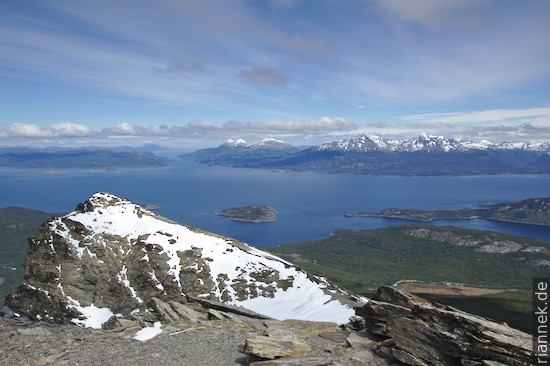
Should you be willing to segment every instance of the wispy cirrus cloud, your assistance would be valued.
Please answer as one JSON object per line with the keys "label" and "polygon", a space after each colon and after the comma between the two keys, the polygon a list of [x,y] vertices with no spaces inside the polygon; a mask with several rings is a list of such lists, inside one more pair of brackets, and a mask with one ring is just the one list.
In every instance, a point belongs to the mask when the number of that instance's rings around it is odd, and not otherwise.
{"label": "wispy cirrus cloud", "polygon": [[550,46],[545,44],[541,37],[543,33],[550,32],[550,24],[543,19],[550,14],[550,4],[542,2],[517,3],[502,7],[495,0],[452,0],[448,1],[428,0],[413,1],[401,0],[364,0],[365,7],[374,7],[379,15],[375,21],[359,26],[355,25],[352,29],[364,36],[328,42],[338,49],[333,56],[342,58],[342,65],[333,80],[334,89],[352,97],[359,93],[384,103],[415,104],[431,103],[435,105],[445,101],[467,101],[471,103],[490,97],[512,94],[519,99],[520,85],[533,87],[532,91],[537,93],[537,83],[544,85],[550,81],[550,70],[546,61],[550,56]]}
{"label": "wispy cirrus cloud", "polygon": [[[321,52],[324,46],[323,41],[317,37],[286,31],[267,22],[243,3],[210,0],[177,2],[140,1],[139,6],[128,6],[123,3],[99,0],[93,4],[62,1],[41,5],[43,12],[51,17],[26,14],[0,26],[0,75],[40,82],[58,82],[78,87],[92,87],[104,92],[181,105],[205,106],[214,105],[246,107],[248,103],[257,103],[271,97],[257,92],[256,86],[285,86],[290,75],[282,70],[291,61],[310,59]],[[71,25],[78,25],[74,30]]]}
{"label": "wispy cirrus cloud", "polygon": [[431,113],[412,115],[401,117],[405,121],[415,121],[431,123],[493,123],[497,122],[500,124],[521,122],[522,120],[531,122],[536,121],[545,121],[550,128],[550,108],[530,108],[526,109],[497,109],[481,111],[456,112],[446,113]]}
{"label": "wispy cirrus cloud", "polygon": [[[550,33],[550,3],[546,1],[452,0],[360,0],[354,1],[306,0],[234,1],[211,0],[164,1],[140,0],[129,6],[127,2],[103,0],[90,2],[59,0],[54,2],[0,1],[0,92],[13,99],[3,105],[0,122],[33,121],[35,126],[14,126],[11,133],[5,126],[1,133],[44,136],[66,133],[87,135],[88,131],[62,129],[56,132],[46,124],[56,120],[56,115],[47,116],[40,111],[72,111],[61,114],[63,120],[88,121],[89,130],[121,137],[173,133],[212,133],[239,135],[238,127],[244,133],[292,130],[290,121],[297,121],[294,133],[300,133],[309,116],[333,115],[369,128],[374,120],[406,130],[413,125],[469,123],[455,119],[478,118],[479,114],[419,115],[409,111],[469,109],[485,110],[486,123],[503,124],[496,113],[499,108],[518,109],[536,105],[546,108],[550,102],[550,45],[545,36]],[[526,116],[506,120],[517,125],[543,127],[545,116],[533,117]],[[325,125],[317,128],[331,134],[350,131],[347,125],[339,129]],[[382,104],[387,113],[371,113],[372,109]],[[165,122],[152,129],[149,120]],[[395,116],[411,113],[410,117],[395,121]],[[133,121],[127,126],[114,126],[119,121]],[[232,120],[239,123],[208,122]],[[180,120],[196,122],[181,125]],[[11,90],[25,90],[17,95]]]}

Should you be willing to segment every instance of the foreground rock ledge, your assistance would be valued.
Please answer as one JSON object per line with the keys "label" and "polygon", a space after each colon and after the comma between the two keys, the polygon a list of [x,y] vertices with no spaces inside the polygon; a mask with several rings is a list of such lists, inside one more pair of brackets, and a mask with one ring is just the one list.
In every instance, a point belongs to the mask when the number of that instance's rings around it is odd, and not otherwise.
{"label": "foreground rock ledge", "polygon": [[356,308],[356,313],[359,317],[355,321],[356,326],[386,339],[372,348],[379,354],[408,365],[463,365],[474,366],[502,364],[506,365],[521,366],[530,364],[532,355],[531,336],[509,326],[463,312],[451,307],[429,302],[423,299],[400,291],[391,287],[380,287],[373,299],[363,306]]}
{"label": "foreground rock ledge", "polygon": [[[469,314],[454,308],[431,302],[391,287],[383,286],[378,289],[375,297],[366,304],[356,308],[356,317],[352,318],[350,324],[339,328],[316,329],[319,323],[310,327],[314,331],[308,332],[299,331],[308,327],[289,322],[283,332],[281,327],[285,322],[273,327],[267,336],[248,338],[241,351],[248,355],[252,365],[324,365],[337,359],[335,355],[340,352],[346,354],[346,361],[341,365],[399,365],[422,366],[432,365],[443,366],[496,366],[500,365],[521,366],[530,364],[532,355],[531,344],[531,336],[501,323]],[[314,356],[300,345],[299,340],[308,339],[314,334],[333,340],[335,347],[325,350],[331,355],[327,358],[310,358]],[[273,330],[279,329],[279,333]]]}
{"label": "foreground rock ledge", "polygon": [[[122,318],[113,317],[101,331],[69,325],[53,326],[45,322],[26,321],[4,308],[0,320],[0,364],[26,364],[94,365],[109,360],[110,364],[125,365],[148,364],[179,365],[183,364],[204,365],[220,364],[229,365],[353,365],[361,366],[406,365],[470,366],[529,365],[531,355],[531,336],[504,325],[422,299],[390,287],[381,287],[374,298],[363,306],[356,308],[357,314],[348,325],[339,326],[335,323],[266,319],[254,314],[243,313],[237,308],[213,301],[167,302],[154,297],[150,303],[151,311]],[[142,327],[149,327],[157,322],[162,322],[163,333],[145,342],[136,341],[134,336]],[[239,358],[238,351],[246,356]]]}

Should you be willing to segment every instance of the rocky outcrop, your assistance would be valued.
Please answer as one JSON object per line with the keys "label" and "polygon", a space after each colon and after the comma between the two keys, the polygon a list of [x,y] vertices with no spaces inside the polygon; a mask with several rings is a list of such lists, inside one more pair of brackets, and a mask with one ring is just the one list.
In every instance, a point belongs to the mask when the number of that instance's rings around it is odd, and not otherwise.
{"label": "rocky outcrop", "polygon": [[495,233],[481,233],[476,237],[463,233],[458,233],[440,228],[432,228],[422,227],[418,228],[405,229],[405,233],[413,237],[418,238],[438,241],[452,245],[470,247],[479,252],[494,253],[502,254],[523,252],[524,253],[540,253],[541,256],[550,256],[550,248],[543,246],[533,246],[530,241],[519,238],[515,240],[502,239],[502,237]]}
{"label": "rocky outcrop", "polygon": [[292,332],[270,337],[266,336],[259,336],[247,338],[243,348],[242,352],[248,355],[253,355],[261,359],[272,359],[284,357],[294,357],[303,356],[311,351],[311,347],[297,338]]}
{"label": "rocky outcrop", "polygon": [[447,306],[429,302],[423,299],[400,291],[391,287],[380,287],[373,299],[363,306],[356,309],[358,317],[353,321],[356,327],[380,336],[384,339],[376,343],[372,349],[378,354],[407,365],[466,365],[470,366],[493,365],[509,365],[514,366],[529,365],[532,356],[531,339],[529,335],[503,324],[469,314]]}
{"label": "rocky outcrop", "polygon": [[199,297],[188,295],[187,298],[191,301],[199,303],[208,308],[215,310],[221,310],[227,312],[245,316],[252,318],[263,319],[270,319],[270,317],[255,312],[242,307],[235,306],[226,304],[219,302]]}
{"label": "rocky outcrop", "polygon": [[71,322],[88,326],[100,327],[114,314],[126,315],[134,312],[147,310],[153,298],[167,302],[185,302],[189,295],[243,307],[278,319],[293,318],[312,320],[332,320],[343,324],[352,316],[356,298],[338,289],[323,279],[306,273],[286,261],[232,239],[178,224],[119,197],[106,193],[98,193],[77,207],[73,212],[47,221],[29,241],[30,246],[25,264],[26,274],[16,293],[7,297],[6,304],[15,311],[26,314],[35,319],[64,323]]}
{"label": "rocky outcrop", "polygon": [[374,344],[358,340],[364,338],[364,331],[356,332],[349,330],[349,326],[339,326],[335,323],[325,322],[311,322],[295,320],[278,321],[274,320],[267,320],[263,322],[265,327],[261,333],[247,336],[244,343],[238,349],[247,356],[247,364],[256,366],[265,365],[308,365],[312,366],[331,365],[388,365],[389,361],[373,353],[370,347]]}
{"label": "rocky outcrop", "polygon": [[[529,364],[532,356],[531,337],[527,334],[491,320],[475,316],[444,305],[433,303],[421,298],[398,290],[392,287],[383,286],[378,289],[374,298],[362,306],[356,308],[357,315],[348,325],[341,327],[328,323],[296,323],[292,321],[276,322],[264,321],[267,327],[264,335],[247,338],[241,352],[245,353],[252,365],[322,365],[327,364],[360,365],[460,366],[493,366],[504,365],[517,366]],[[331,340],[333,347],[325,348],[330,357],[315,358],[319,356],[302,345],[303,341],[310,345],[313,338],[320,338]]]}

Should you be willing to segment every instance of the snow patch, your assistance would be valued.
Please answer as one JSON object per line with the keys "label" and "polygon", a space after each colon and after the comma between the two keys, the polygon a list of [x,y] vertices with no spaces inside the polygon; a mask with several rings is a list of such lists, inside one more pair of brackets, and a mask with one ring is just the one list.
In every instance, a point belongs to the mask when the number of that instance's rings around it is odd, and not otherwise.
{"label": "snow patch", "polygon": [[85,319],[74,318],[70,321],[77,325],[97,329],[101,329],[103,324],[109,320],[114,314],[109,308],[100,308],[92,304],[90,306],[82,307],[78,301],[67,296],[68,299],[73,303],[73,307],[81,313]]}
{"label": "snow patch", "polygon": [[159,335],[164,331],[161,327],[161,322],[155,322],[153,327],[146,327],[140,330],[134,335],[133,339],[142,342],[144,342],[153,338],[158,335]]}
{"label": "snow patch", "polygon": [[285,142],[274,138],[263,138],[258,144],[274,143],[281,144],[285,144]]}
{"label": "snow patch", "polygon": [[295,281],[295,286],[289,288],[285,290],[278,288],[273,298],[259,297],[240,302],[237,304],[248,309],[274,318],[279,320],[292,319],[315,321],[330,321],[342,324],[349,322],[349,318],[355,315],[355,311],[326,294],[311,281],[307,279],[307,275],[300,273]]}
{"label": "snow patch", "polygon": [[122,284],[129,289],[131,293],[133,298],[140,304],[144,302],[143,301],[137,294],[137,293],[130,283],[127,276],[127,267],[123,266],[122,270],[120,272],[117,276],[117,278],[118,282]]}
{"label": "snow patch", "polygon": [[244,140],[240,138],[236,139],[228,139],[225,144],[226,145],[235,147],[240,146],[246,146],[247,144],[248,143]]}

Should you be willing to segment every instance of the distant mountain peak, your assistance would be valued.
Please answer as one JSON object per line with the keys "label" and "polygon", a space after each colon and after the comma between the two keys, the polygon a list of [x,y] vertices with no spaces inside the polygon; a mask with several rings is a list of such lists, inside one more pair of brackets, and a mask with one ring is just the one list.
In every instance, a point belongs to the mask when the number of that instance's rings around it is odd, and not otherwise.
{"label": "distant mountain peak", "polygon": [[316,149],[320,151],[325,150],[356,151],[354,152],[369,151],[393,151],[394,149],[392,142],[380,136],[360,134],[349,139],[333,142],[323,144],[318,146]]}
{"label": "distant mountain peak", "polygon": [[225,149],[231,149],[247,151],[258,151],[260,150],[268,152],[271,151],[276,152],[280,151],[293,152],[298,150],[297,148],[283,141],[270,137],[266,137],[258,142],[251,144],[247,143],[244,139],[229,139],[218,148]]}
{"label": "distant mountain peak", "polygon": [[283,141],[273,138],[268,137],[263,139],[259,142],[250,146],[250,148],[255,149],[267,149],[288,150],[297,150],[295,147]]}
{"label": "distant mountain peak", "polygon": [[289,147],[294,148],[293,146],[283,141],[271,137],[267,137],[256,143],[252,144],[247,143],[245,140],[240,138],[236,139],[228,139],[225,143],[220,146],[223,147],[232,147],[243,148],[243,147],[252,149],[263,148],[279,148],[283,147],[288,149]]}
{"label": "distant mountain peak", "polygon": [[286,144],[286,142],[273,138],[269,137],[267,137],[263,139],[258,143],[271,143],[282,144]]}
{"label": "distant mountain peak", "polygon": [[246,146],[248,145],[246,141],[245,140],[240,138],[234,139],[229,138],[224,144],[224,145],[228,146],[239,147]]}

